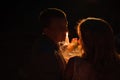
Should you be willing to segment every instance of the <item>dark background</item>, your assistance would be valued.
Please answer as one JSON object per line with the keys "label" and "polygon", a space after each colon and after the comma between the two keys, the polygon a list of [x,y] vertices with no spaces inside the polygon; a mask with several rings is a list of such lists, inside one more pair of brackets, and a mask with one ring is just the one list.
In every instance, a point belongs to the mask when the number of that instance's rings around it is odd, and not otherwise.
{"label": "dark background", "polygon": [[75,32],[74,26],[79,19],[85,18],[90,16],[93,17],[98,17],[102,18],[106,20],[111,24],[114,31],[114,35],[117,36],[119,33],[120,35],[120,6],[119,0],[36,0],[30,1],[32,0],[26,1],[28,0],[10,1],[5,1],[1,2],[1,9],[0,13],[2,17],[1,18],[2,21],[0,29],[1,33],[0,35],[1,43],[1,48],[0,52],[2,56],[1,60],[3,64],[0,65],[6,66],[7,65],[8,67],[4,69],[0,68],[4,71],[1,73],[6,75],[5,76],[4,78],[8,78],[13,80],[17,80],[18,78],[17,73],[19,68],[22,67],[26,56],[32,53],[31,52],[32,45],[34,41],[39,35],[40,31],[41,33],[41,28],[39,25],[38,18],[40,11],[46,8],[59,8],[65,11],[66,12],[69,23],[70,39],[77,36]]}

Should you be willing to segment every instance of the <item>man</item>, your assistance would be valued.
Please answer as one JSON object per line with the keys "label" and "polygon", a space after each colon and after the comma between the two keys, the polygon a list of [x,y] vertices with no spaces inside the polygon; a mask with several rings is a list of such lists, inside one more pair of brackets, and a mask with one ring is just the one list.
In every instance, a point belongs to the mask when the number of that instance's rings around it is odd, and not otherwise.
{"label": "man", "polygon": [[40,24],[43,28],[42,30],[43,32],[41,36],[40,34],[40,38],[36,41],[35,42],[34,46],[33,47],[33,53],[31,61],[30,66],[28,66],[29,68],[27,72],[28,72],[26,78],[28,78],[30,80],[62,80],[62,77],[65,66],[65,61],[63,57],[59,52],[58,42],[65,40],[66,30],[67,32],[67,27],[68,23],[67,22],[66,15],[62,10],[54,8],[49,8],[40,13]]}

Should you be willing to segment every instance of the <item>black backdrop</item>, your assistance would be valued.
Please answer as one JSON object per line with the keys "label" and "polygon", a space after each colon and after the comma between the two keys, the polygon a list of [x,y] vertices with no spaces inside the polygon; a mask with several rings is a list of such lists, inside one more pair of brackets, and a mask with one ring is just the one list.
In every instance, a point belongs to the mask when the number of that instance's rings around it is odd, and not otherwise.
{"label": "black backdrop", "polygon": [[34,1],[28,0],[30,1],[24,0],[21,0],[17,1],[5,1],[1,2],[1,11],[0,13],[2,17],[2,24],[0,28],[1,32],[0,37],[1,35],[1,46],[2,44],[1,50],[2,60],[3,66],[7,66],[8,69],[2,69],[6,77],[3,78],[7,78],[7,76],[9,76],[8,78],[12,78],[12,80],[16,80],[18,79],[17,75],[17,71],[19,67],[22,67],[24,62],[25,56],[32,53],[31,52],[32,45],[34,41],[38,36],[41,31],[41,28],[40,28],[38,20],[39,12],[44,9],[53,7],[62,9],[63,10],[66,12],[69,23],[70,39],[77,36],[75,31],[74,27],[76,23],[79,19],[85,18],[90,16],[103,18],[104,19],[108,21],[111,24],[114,31],[115,37],[119,32],[120,34],[120,11],[119,0],[36,0],[38,1],[32,0]]}

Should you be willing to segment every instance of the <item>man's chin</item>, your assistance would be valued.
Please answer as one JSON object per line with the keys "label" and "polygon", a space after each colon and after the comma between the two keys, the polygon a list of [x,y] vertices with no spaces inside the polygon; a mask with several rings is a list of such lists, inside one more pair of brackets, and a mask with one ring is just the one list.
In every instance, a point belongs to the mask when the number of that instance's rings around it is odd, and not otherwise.
{"label": "man's chin", "polygon": [[66,41],[64,40],[66,39],[62,39],[62,40],[59,41],[61,42]]}
{"label": "man's chin", "polygon": [[57,42],[63,42],[65,40],[60,40]]}
{"label": "man's chin", "polygon": [[65,38],[62,38],[58,40],[58,42],[62,42],[65,41]]}

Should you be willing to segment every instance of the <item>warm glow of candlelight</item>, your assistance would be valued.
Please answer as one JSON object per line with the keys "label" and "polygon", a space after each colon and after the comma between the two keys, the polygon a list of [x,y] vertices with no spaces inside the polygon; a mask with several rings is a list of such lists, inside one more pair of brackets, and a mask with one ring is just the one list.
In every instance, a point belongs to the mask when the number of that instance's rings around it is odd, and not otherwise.
{"label": "warm glow of candlelight", "polygon": [[67,63],[68,61],[71,57],[77,56],[82,57],[83,53],[82,46],[80,45],[80,41],[78,44],[78,39],[76,38],[74,38],[70,41],[72,42],[69,42],[69,38],[68,34],[70,33],[66,32],[66,36],[64,41],[59,43],[60,49],[60,51],[64,58]]}
{"label": "warm glow of candlelight", "polygon": [[69,41],[68,32],[66,32],[65,44],[68,45],[69,43]]}

